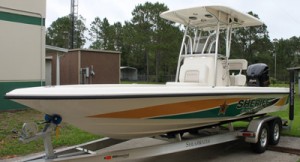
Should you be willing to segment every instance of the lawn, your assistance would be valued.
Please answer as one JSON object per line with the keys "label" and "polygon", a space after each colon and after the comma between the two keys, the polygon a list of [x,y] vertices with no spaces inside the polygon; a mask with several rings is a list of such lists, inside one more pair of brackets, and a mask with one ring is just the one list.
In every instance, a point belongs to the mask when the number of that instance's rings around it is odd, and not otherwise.
{"label": "lawn", "polygon": [[[34,110],[30,109],[26,109],[26,110],[14,112],[1,112],[0,115],[0,160],[17,156],[43,151],[44,149],[42,140],[31,142],[26,144],[22,143],[18,140],[19,136],[19,132],[24,122],[42,122],[44,118],[44,115]],[[54,149],[55,148],[74,145],[101,138],[100,136],[93,135],[65,123],[60,124],[60,134],[57,138],[54,133],[52,137]],[[282,134],[284,135],[295,136],[300,137],[300,109],[299,111],[300,103],[300,98],[297,92],[295,96],[295,119],[293,123],[291,131],[283,131]],[[280,112],[273,113],[272,115],[277,115],[284,119],[288,119],[288,109]],[[42,129],[43,127],[43,123],[38,126]],[[294,89],[298,90],[297,85]]]}
{"label": "lawn", "polygon": [[[300,97],[298,91],[298,85],[295,85],[295,89],[296,93],[295,96],[294,109],[295,111],[294,116],[294,120],[292,123],[292,129],[290,130],[284,130],[280,133],[283,135],[287,136],[291,136],[300,137]],[[269,114],[273,116],[278,116],[285,120],[289,120],[288,124],[290,125],[289,116],[289,108],[285,109],[285,110],[272,113]],[[239,127],[244,126],[242,127],[247,126],[248,122],[235,122],[234,125],[235,126]],[[289,85],[285,84],[276,84],[278,85],[273,85],[271,86],[278,87],[289,87]]]}
{"label": "lawn", "polygon": [[[14,112],[4,112],[0,113],[0,160],[3,159],[10,158],[22,155],[39,152],[44,150],[43,141],[41,140],[35,141],[25,144],[18,140],[20,131],[24,122],[42,122],[45,116],[41,113],[31,109],[26,109],[26,110]],[[58,137],[53,133],[52,137],[53,141],[53,145],[55,148],[74,145],[101,138],[100,136],[93,135],[78,129],[66,123],[63,123],[59,126],[61,127],[59,136]],[[40,130],[45,126],[41,123],[39,126]]]}
{"label": "lawn", "polygon": [[[298,90],[298,85],[295,85],[295,89],[296,93],[294,96],[295,96],[294,107],[295,111],[294,116],[294,121],[292,123],[292,129],[288,131],[286,130],[285,129],[282,133],[283,135],[294,136],[300,137],[300,98]],[[287,108],[286,110],[282,111],[275,112],[270,115],[279,116],[283,119],[289,120],[289,109]],[[278,86],[289,86],[287,85],[275,85]]]}

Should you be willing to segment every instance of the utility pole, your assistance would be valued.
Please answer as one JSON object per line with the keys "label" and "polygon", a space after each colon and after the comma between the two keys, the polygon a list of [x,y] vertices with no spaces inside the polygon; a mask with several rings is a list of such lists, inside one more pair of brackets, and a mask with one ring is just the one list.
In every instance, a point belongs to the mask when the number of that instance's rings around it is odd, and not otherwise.
{"label": "utility pole", "polygon": [[78,15],[78,0],[71,0],[71,5],[70,9],[71,7],[70,14],[71,26],[70,30],[71,29],[69,33],[69,47],[70,49],[74,49],[74,43],[78,41],[76,41],[75,31],[75,27],[76,23],[75,25]]}
{"label": "utility pole", "polygon": [[277,50],[276,52],[277,46],[276,48],[278,41],[279,40],[275,38],[274,40],[273,38],[274,52],[274,58],[275,56],[274,65],[274,77],[275,81],[277,77],[276,78],[277,71],[276,73],[277,69],[276,65],[277,67],[277,57],[276,59],[277,55],[276,57],[277,53],[276,54]]}

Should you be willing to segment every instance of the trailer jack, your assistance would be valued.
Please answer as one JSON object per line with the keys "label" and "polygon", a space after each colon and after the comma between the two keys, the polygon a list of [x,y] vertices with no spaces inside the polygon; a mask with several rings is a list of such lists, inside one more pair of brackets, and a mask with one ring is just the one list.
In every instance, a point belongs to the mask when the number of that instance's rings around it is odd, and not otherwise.
{"label": "trailer jack", "polygon": [[52,159],[56,158],[53,148],[51,140],[51,133],[57,126],[56,124],[52,123],[46,123],[44,128],[42,132],[37,133],[37,124],[35,123],[24,123],[22,129],[21,135],[19,139],[21,141],[25,143],[26,143],[42,138],[43,140],[45,151],[46,155],[45,156],[46,159]]}
{"label": "trailer jack", "polygon": [[45,118],[45,122],[42,123],[46,125],[45,126],[41,132],[38,132],[38,127],[36,123],[24,123],[22,128],[21,135],[19,139],[21,141],[25,143],[27,143],[38,139],[41,138],[43,139],[44,146],[46,155],[45,154],[45,159],[52,159],[56,158],[56,154],[55,156],[54,152],[51,139],[51,132],[57,128],[58,124],[60,124],[62,120],[61,116],[54,114],[56,115],[50,115],[46,114],[44,118]]}

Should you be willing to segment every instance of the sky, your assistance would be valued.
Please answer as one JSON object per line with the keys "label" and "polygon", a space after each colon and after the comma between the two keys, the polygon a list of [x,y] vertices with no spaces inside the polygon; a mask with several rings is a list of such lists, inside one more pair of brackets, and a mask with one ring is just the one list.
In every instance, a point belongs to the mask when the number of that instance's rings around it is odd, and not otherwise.
{"label": "sky", "polygon": [[[101,19],[106,17],[109,21],[109,23],[119,22],[130,21],[132,17],[131,13],[137,4],[143,4],[148,1],[154,3],[156,2],[163,3],[171,10],[208,5],[224,5],[235,9],[245,13],[251,11],[258,15],[260,19],[267,25],[269,33],[270,39],[287,39],[293,36],[300,37],[300,0],[78,0],[78,14],[83,16],[86,20],[85,25],[89,28],[92,21],[97,17]],[[70,8],[71,0],[47,0],[46,23],[46,27],[47,27],[58,18],[68,15],[70,12]]]}

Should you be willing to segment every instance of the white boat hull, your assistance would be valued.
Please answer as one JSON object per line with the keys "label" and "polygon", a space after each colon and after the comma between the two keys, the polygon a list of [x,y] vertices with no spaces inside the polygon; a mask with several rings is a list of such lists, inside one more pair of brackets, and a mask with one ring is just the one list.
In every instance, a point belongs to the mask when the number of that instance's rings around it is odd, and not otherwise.
{"label": "white boat hull", "polygon": [[149,136],[158,135],[170,132],[200,127],[230,120],[238,119],[259,114],[267,113],[280,110],[287,105],[288,95],[288,88],[282,88],[242,87],[201,87],[187,84],[183,85],[178,84],[177,86],[169,85],[83,85],[52,87],[44,87],[14,90],[5,96],[32,108],[50,115],[56,114],[61,116],[63,121],[89,132],[114,138],[119,138],[126,139]]}

